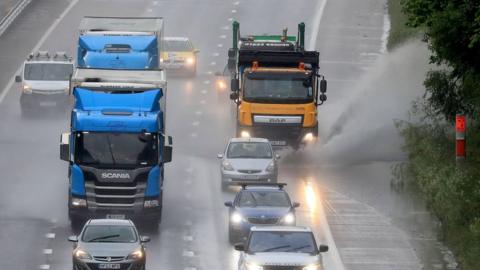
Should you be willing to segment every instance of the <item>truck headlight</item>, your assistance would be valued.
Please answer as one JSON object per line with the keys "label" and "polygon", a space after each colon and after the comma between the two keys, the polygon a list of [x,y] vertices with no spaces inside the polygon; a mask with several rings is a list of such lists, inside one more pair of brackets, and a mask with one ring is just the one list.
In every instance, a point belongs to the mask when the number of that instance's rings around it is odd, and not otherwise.
{"label": "truck headlight", "polygon": [[305,270],[321,270],[322,268],[320,264],[311,264],[306,266],[302,269]]}
{"label": "truck headlight", "polygon": [[189,66],[191,66],[195,63],[195,59],[192,57],[188,57],[186,60],[186,64]]}
{"label": "truck headlight", "polygon": [[283,221],[286,224],[294,224],[295,222],[295,215],[291,213],[288,213],[288,214],[284,216]]}
{"label": "truck headlight", "polygon": [[23,88],[23,93],[27,94],[31,94],[32,92],[32,88],[28,85],[24,84],[22,90]]}
{"label": "truck headlight", "polygon": [[314,137],[313,133],[310,132],[304,135],[306,136],[303,137],[303,141],[307,142],[311,142],[315,140],[315,135]]}
{"label": "truck headlight", "polygon": [[229,171],[233,171],[234,169],[230,162],[229,162],[225,160],[225,161],[222,162],[222,166],[223,170]]}
{"label": "truck headlight", "polygon": [[257,264],[253,263],[246,263],[246,268],[245,266],[246,270],[263,270],[263,267]]}
{"label": "truck headlight", "polygon": [[275,165],[273,161],[272,162],[271,161],[267,167],[266,166],[266,171],[269,172],[273,172],[275,168]]}
{"label": "truck headlight", "polygon": [[243,219],[242,215],[240,213],[234,212],[231,216],[231,220],[233,223],[237,223],[237,224],[241,222]]}
{"label": "truck headlight", "polygon": [[81,249],[78,249],[74,251],[74,255],[77,259],[84,260],[90,260],[92,259],[91,255],[87,252]]}
{"label": "truck headlight", "polygon": [[85,207],[87,206],[87,202],[86,199],[78,198],[72,198],[71,201],[71,205],[74,207]]}
{"label": "truck headlight", "polygon": [[142,259],[144,255],[143,251],[139,249],[140,250],[137,250],[133,252],[128,255],[127,259],[132,260],[137,260]]}
{"label": "truck headlight", "polygon": [[159,201],[155,199],[156,200],[145,200],[144,203],[144,208],[151,208],[158,207],[159,205]]}

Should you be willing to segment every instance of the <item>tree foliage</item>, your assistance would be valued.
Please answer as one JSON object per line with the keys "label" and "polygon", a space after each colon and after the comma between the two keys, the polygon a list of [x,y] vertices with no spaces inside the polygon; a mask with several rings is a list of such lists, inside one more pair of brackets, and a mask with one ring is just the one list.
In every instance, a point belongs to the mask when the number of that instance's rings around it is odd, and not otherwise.
{"label": "tree foliage", "polygon": [[435,70],[428,73],[425,83],[427,94],[427,98],[438,113],[444,114],[448,119],[452,119],[457,112],[462,111],[471,114],[478,112],[480,108],[480,0],[401,0],[403,8],[408,17],[408,24],[413,27],[421,27],[425,32],[425,38],[432,52],[431,62],[440,66],[443,70]]}

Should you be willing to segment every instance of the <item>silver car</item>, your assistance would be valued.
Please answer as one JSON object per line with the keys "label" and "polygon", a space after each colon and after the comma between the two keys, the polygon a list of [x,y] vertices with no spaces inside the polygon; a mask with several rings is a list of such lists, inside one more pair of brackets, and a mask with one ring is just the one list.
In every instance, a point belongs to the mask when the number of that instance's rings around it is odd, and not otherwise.
{"label": "silver car", "polygon": [[222,189],[226,189],[230,185],[234,185],[235,183],[256,182],[277,182],[278,170],[277,161],[280,157],[275,154],[270,143],[267,139],[259,138],[231,138],[225,149],[224,153],[218,154],[218,158],[221,159],[221,181]]}

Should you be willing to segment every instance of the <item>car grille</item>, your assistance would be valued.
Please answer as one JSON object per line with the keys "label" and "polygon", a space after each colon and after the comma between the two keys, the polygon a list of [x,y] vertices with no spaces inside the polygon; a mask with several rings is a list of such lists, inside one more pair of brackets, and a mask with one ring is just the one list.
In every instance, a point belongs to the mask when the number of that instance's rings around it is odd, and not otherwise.
{"label": "car grille", "polygon": [[262,172],[261,170],[238,170],[238,172],[248,174],[254,174]]}
{"label": "car grille", "polygon": [[110,257],[106,256],[94,256],[94,259],[98,261],[107,262],[116,262],[124,260],[125,257],[121,256],[114,256]]}
{"label": "car grille", "polygon": [[279,218],[248,218],[249,223],[254,224],[265,225],[270,224],[277,224]]}
{"label": "car grille", "polygon": [[279,266],[269,265],[267,266],[263,266],[263,270],[302,270],[303,268],[303,266]]}
{"label": "car grille", "polygon": [[144,168],[143,171],[136,173],[133,180],[128,182],[100,182],[94,172],[96,170],[91,168],[82,167],[84,174],[86,191],[87,193],[87,202],[89,207],[100,208],[109,208],[109,209],[117,207],[122,208],[133,208],[136,206],[143,206],[146,184],[148,177],[149,168]]}

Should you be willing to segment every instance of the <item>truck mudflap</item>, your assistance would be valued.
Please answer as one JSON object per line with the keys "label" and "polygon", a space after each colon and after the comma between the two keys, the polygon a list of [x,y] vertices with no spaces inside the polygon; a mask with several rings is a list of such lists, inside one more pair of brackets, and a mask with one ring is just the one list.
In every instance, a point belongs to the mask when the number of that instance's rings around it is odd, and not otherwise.
{"label": "truck mudflap", "polygon": [[313,144],[318,138],[318,123],[316,126],[308,128],[287,126],[241,126],[237,124],[236,133],[236,137],[255,137],[264,138],[268,139],[271,143],[273,147],[277,148],[281,148],[290,147],[296,150],[309,144]]}

